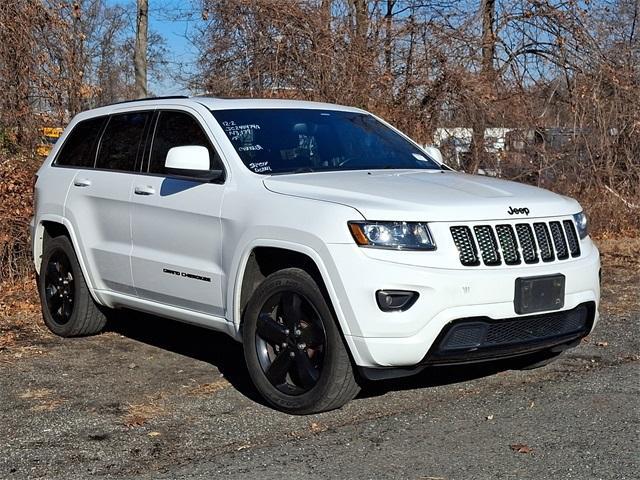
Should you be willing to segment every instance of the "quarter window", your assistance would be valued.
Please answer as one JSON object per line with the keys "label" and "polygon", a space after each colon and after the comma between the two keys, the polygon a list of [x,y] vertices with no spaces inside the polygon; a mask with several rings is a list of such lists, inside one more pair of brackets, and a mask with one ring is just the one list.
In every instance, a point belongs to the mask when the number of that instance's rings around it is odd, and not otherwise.
{"label": "quarter window", "polygon": [[55,165],[66,166],[72,166],[82,168],[93,168],[95,159],[96,144],[107,117],[98,117],[79,122],[69,134],[55,162]]}
{"label": "quarter window", "polygon": [[210,169],[222,169],[220,162],[205,133],[197,120],[187,113],[176,111],[161,111],[156,126],[152,145],[149,169],[149,173],[153,173],[166,174],[165,165],[165,160],[168,152],[171,148],[181,146],[201,146],[206,147],[209,151],[210,165]]}
{"label": "quarter window", "polygon": [[121,114],[112,115],[100,142],[100,147],[96,164],[96,168],[123,171],[136,171],[136,160],[141,157],[144,146],[144,136],[146,124],[151,116],[151,112],[133,112]]}

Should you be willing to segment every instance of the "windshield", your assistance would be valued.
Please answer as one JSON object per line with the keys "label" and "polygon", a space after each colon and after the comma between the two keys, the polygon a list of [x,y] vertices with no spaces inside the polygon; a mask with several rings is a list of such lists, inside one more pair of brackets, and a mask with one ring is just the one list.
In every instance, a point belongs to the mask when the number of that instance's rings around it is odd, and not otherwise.
{"label": "windshield", "polygon": [[217,110],[212,113],[224,130],[245,165],[255,173],[267,174],[341,170],[408,169],[440,169],[439,165],[409,141],[368,114],[341,111],[306,109],[239,109],[235,110]]}

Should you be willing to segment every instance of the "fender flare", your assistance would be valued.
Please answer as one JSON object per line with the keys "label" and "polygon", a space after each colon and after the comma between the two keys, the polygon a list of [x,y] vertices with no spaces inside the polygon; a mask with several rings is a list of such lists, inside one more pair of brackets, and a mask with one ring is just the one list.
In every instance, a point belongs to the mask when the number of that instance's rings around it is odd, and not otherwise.
{"label": "fender flare", "polygon": [[233,286],[228,288],[227,303],[227,311],[231,313],[230,321],[232,322],[234,335],[236,339],[241,339],[240,328],[242,320],[240,311],[242,284],[247,265],[250,255],[255,248],[262,247],[271,247],[294,251],[306,255],[314,262],[320,273],[328,294],[334,311],[343,334],[347,337],[351,335],[349,326],[341,306],[335,287],[325,263],[320,254],[314,249],[306,245],[287,241],[272,239],[262,239],[258,238],[248,243],[243,250],[238,263],[234,278]]}
{"label": "fender flare", "polygon": [[97,294],[87,268],[85,260],[79,248],[79,242],[73,224],[66,218],[59,215],[47,214],[39,216],[33,230],[32,237],[33,258],[36,271],[39,274],[40,266],[38,259],[42,256],[44,245],[44,233],[45,229],[44,222],[50,222],[60,224],[65,227],[67,231],[79,264],[85,281],[92,297],[97,303],[102,305],[103,303]]}

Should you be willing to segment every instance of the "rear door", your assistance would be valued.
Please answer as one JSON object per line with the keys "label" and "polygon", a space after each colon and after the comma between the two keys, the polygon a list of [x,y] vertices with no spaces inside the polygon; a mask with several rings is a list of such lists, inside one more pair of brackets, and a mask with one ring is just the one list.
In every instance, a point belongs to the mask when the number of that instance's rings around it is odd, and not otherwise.
{"label": "rear door", "polygon": [[134,293],[130,262],[131,243],[130,222],[130,199],[134,172],[140,171],[143,155],[146,135],[151,122],[152,112],[142,112],[137,111],[113,114],[108,119],[100,140],[93,168],[78,170],[70,188],[65,207],[65,214],[73,224],[83,256],[87,263],[88,270],[95,288],[130,294]]}
{"label": "rear door", "polygon": [[[57,152],[50,168],[42,169],[39,173],[44,181],[39,181],[36,185],[36,190],[38,207],[35,213],[39,215],[52,215],[56,217],[63,217],[65,201],[71,184],[79,171],[84,171],[93,169],[98,141],[108,117],[98,117],[80,121],[63,137],[63,143]],[[40,264],[40,257],[35,260]]]}
{"label": "rear door", "polygon": [[170,175],[165,169],[164,164],[169,148],[190,145],[205,146],[209,151],[211,169],[224,169],[198,111],[185,109],[163,110],[158,112],[145,173],[134,177],[131,214],[133,245],[131,259],[134,283],[138,296],[169,305],[217,316],[224,316],[224,307],[222,295],[225,279],[221,264],[221,244],[222,232],[220,214],[224,189],[224,179],[217,183],[189,180]]}

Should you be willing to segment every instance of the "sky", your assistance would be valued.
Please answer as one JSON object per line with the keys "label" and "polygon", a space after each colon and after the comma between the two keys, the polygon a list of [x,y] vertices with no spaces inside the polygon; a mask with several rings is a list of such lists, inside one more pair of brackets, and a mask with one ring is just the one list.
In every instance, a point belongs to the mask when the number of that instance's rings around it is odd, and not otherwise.
{"label": "sky", "polygon": [[[201,22],[198,10],[192,6],[190,0],[149,0],[149,25],[150,31],[157,32],[164,38],[167,51],[166,58],[168,62],[166,78],[159,82],[150,79],[149,90],[152,95],[156,96],[179,95],[187,95],[191,93],[176,78],[176,72],[193,70],[197,56],[196,52],[186,36],[194,31],[194,27]],[[136,11],[136,0],[105,0],[106,5],[114,5],[119,4],[125,6],[132,13]]]}
{"label": "sky", "polygon": [[[160,33],[165,39],[170,69],[192,71],[197,56],[193,46],[186,37],[189,33],[193,33],[194,26],[199,22],[197,17],[194,18],[194,9],[188,8],[188,2],[176,0],[149,0],[150,8],[150,29]],[[151,91],[157,96],[170,95],[181,95],[190,93],[183,85],[175,81],[170,72],[162,82],[149,85]]]}

